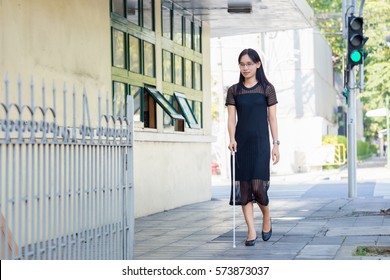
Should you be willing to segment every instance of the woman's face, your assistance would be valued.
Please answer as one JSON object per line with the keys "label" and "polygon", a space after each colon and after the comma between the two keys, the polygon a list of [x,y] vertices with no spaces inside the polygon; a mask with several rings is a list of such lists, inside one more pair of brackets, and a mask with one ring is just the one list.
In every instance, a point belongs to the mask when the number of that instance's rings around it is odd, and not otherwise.
{"label": "woman's face", "polygon": [[239,65],[241,74],[243,75],[245,79],[248,79],[254,77],[252,76],[256,76],[256,71],[260,66],[260,62],[258,62],[256,63],[251,60],[251,58],[246,54],[241,57]]}

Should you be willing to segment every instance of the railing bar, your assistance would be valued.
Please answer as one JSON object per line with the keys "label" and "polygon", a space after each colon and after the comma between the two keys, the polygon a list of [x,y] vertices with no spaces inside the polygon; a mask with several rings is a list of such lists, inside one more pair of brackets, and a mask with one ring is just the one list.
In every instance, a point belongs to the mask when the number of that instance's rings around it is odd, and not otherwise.
{"label": "railing bar", "polygon": [[[72,183],[74,185],[75,179],[71,180],[77,176],[72,168],[72,161],[75,162],[74,157],[74,147],[65,144],[64,148],[64,163],[68,162],[69,164],[68,168],[68,172],[64,171],[64,177],[68,174],[67,178],[69,178],[69,186],[65,184],[64,188],[68,188],[69,196],[68,194],[69,216],[69,228],[72,233],[72,242],[70,259],[75,260],[76,258],[76,228],[75,223],[76,221],[74,217],[75,213],[75,196],[74,187],[72,189]],[[73,212],[73,217],[71,216]],[[68,159],[67,157],[68,154]],[[72,157],[73,154],[73,159]]]}
{"label": "railing bar", "polygon": [[105,236],[106,254],[106,258],[109,258],[109,250],[110,246],[109,241],[110,241],[109,236],[110,232],[108,231],[110,230],[109,223],[109,173],[109,168],[108,161],[109,163],[108,155],[108,151],[109,147],[105,145],[105,158],[104,156],[106,168],[105,169],[105,203],[105,215],[104,213],[105,220],[104,224],[105,230]]}
{"label": "railing bar", "polygon": [[42,199],[40,196],[41,190],[41,163],[40,148],[41,144],[37,142],[37,156],[38,154],[37,163],[37,228],[37,251],[38,249],[36,256],[38,259],[41,259],[41,243],[40,241],[42,237],[40,232],[41,224],[41,207],[40,203]]}
{"label": "railing bar", "polygon": [[5,162],[6,162],[5,169],[5,193],[4,206],[5,210],[4,217],[4,233],[5,237],[4,242],[4,259],[7,260],[9,259],[8,253],[9,251],[9,241],[8,220],[8,201],[7,201],[9,197],[9,160],[9,144],[5,144],[6,151]]}
{"label": "railing bar", "polygon": [[81,230],[81,220],[83,213],[80,211],[82,211],[81,204],[81,189],[80,191],[81,185],[81,173],[80,169],[82,168],[81,163],[82,149],[81,145],[78,145],[78,160],[77,167],[78,165],[77,180],[77,207],[79,215],[77,218],[77,223],[78,243],[77,241],[78,246],[78,250],[77,255],[78,253],[78,259],[81,259],[82,243],[81,243],[83,238]]}
{"label": "railing bar", "polygon": [[117,219],[116,217],[118,231],[117,238],[118,245],[117,252],[117,259],[121,259],[121,246],[123,246],[122,241],[121,243],[122,237],[121,239],[122,234],[121,225],[121,219],[122,215],[121,211],[122,207],[123,207],[122,202],[120,199],[120,194],[121,176],[121,172],[122,174],[120,167],[121,166],[120,161],[120,145],[116,146],[116,170],[117,174],[116,179],[117,182],[116,189],[117,210]]}
{"label": "railing bar", "polygon": [[[113,258],[115,259],[117,258],[118,242],[118,229],[117,216],[118,218],[117,211],[118,204],[117,197],[117,191],[116,193],[117,187],[117,163],[116,150],[116,146],[112,146],[113,164],[113,179],[112,183],[113,183],[112,187],[113,191],[113,220],[112,220],[114,236],[114,254]],[[116,136],[114,136],[114,143],[116,140]],[[115,128],[115,124],[114,122],[114,126]]]}
{"label": "railing bar", "polygon": [[73,173],[71,177],[72,179],[73,177],[73,202],[74,200],[73,207],[73,227],[74,237],[75,243],[73,253],[73,259],[80,259],[78,250],[79,248],[79,240],[80,236],[78,232],[78,219],[76,215],[77,199],[78,196],[77,191],[77,146],[73,145],[72,144],[73,154]]}
{"label": "railing bar", "polygon": [[30,104],[33,114],[32,112],[31,120],[32,126],[31,128],[30,141],[32,144],[35,140],[35,120],[34,115],[35,111],[34,104],[34,83],[33,78],[31,78],[30,91],[30,100],[31,104]]}
{"label": "railing bar", "polygon": [[18,134],[18,139],[19,143],[22,143],[23,140],[22,135],[23,135],[22,132],[22,100],[21,96],[22,90],[22,85],[20,76],[19,74],[18,81],[18,103],[17,107],[18,107],[19,122],[18,127],[19,125]]}
{"label": "railing bar", "polygon": [[115,186],[113,185],[114,179],[114,172],[113,157],[113,146],[110,146],[109,149],[110,153],[109,154],[110,170],[110,203],[110,222],[109,220],[110,228],[110,235],[112,244],[110,252],[111,253],[110,258],[111,259],[115,258],[114,257],[114,250],[115,246],[115,228],[114,224],[115,220],[114,213],[114,202],[115,204],[114,198],[114,194]]}
{"label": "railing bar", "polygon": [[[28,202],[33,201],[32,195],[31,194],[31,199],[29,193],[31,193],[31,186],[29,186],[30,179],[29,172],[30,157],[29,156],[29,144],[26,144],[25,147],[25,178],[26,178],[24,186],[25,186],[25,199],[23,204],[25,212],[24,213],[24,221],[25,225],[24,229],[25,229],[24,235],[25,235],[24,241],[24,245],[22,251],[24,251],[24,255],[25,255],[24,259],[28,259],[27,257],[29,253],[28,246],[28,235],[29,231],[28,230],[30,226],[29,211],[28,211],[30,203]],[[1,154],[0,157],[1,159]]]}
{"label": "railing bar", "polygon": [[[22,162],[23,146],[25,145],[19,144],[19,153],[18,168],[19,172],[18,176],[19,184],[19,195],[18,204],[17,202],[19,216],[18,221],[18,236],[17,241],[22,242],[23,216],[22,215],[23,212],[22,210],[23,204],[23,179],[22,170],[23,170],[22,166]],[[19,242],[18,249],[18,255],[20,259],[22,259],[21,255],[21,251],[19,251],[21,248],[22,243],[20,243]],[[27,223],[23,224],[27,226]]]}
{"label": "railing bar", "polygon": [[35,194],[35,190],[36,186],[35,181],[35,175],[36,165],[34,161],[35,159],[36,145],[32,143],[31,148],[31,215],[31,238],[32,244],[31,246],[32,252],[36,252],[35,235],[35,214],[36,203]]}
{"label": "railing bar", "polygon": [[16,171],[16,161],[15,163],[16,156],[16,145],[12,143],[12,159],[11,157],[12,164],[12,168],[11,172],[12,182],[12,196],[10,199],[8,196],[9,202],[11,205],[11,236],[9,236],[9,240],[11,243],[11,259],[15,260],[15,253],[16,249],[15,244],[17,239],[16,238],[15,226],[16,212],[15,207],[16,209]]}
{"label": "railing bar", "polygon": [[99,170],[98,174],[99,178],[98,189],[98,208],[99,218],[98,216],[99,231],[101,246],[99,246],[99,254],[100,258],[98,259],[103,259],[103,248],[102,250],[104,243],[104,228],[103,224],[104,220],[103,214],[104,216],[104,175],[105,169],[101,167],[104,165],[102,164],[103,160],[104,148],[100,144],[98,148],[99,162]]}
{"label": "railing bar", "polygon": [[118,240],[119,246],[117,255],[119,259],[123,259],[122,255],[123,245],[124,247],[123,238],[123,229],[122,231],[123,225],[122,220],[123,214],[123,210],[122,212],[123,206],[123,200],[121,200],[121,196],[122,176],[123,174],[121,158],[121,146],[117,146],[117,175],[118,173],[117,180],[118,183],[117,188],[117,201],[118,205],[117,210],[117,218],[119,230],[118,235]]}
{"label": "railing bar", "polygon": [[91,225],[92,225],[91,220],[92,217],[90,216],[92,212],[90,208],[91,204],[90,201],[92,197],[91,192],[91,184],[90,175],[91,169],[90,171],[91,165],[90,150],[91,146],[90,145],[86,145],[86,150],[87,156],[86,154],[87,159],[85,162],[87,163],[86,170],[87,168],[86,175],[87,182],[86,203],[86,231],[86,235],[87,243],[86,241],[87,247],[87,251],[86,258],[90,260],[90,250],[92,242],[89,241],[91,241],[90,237]]}
{"label": "railing bar", "polygon": [[45,241],[47,237],[47,229],[45,219],[46,221],[47,206],[49,203],[50,199],[47,193],[48,184],[47,183],[47,173],[46,169],[47,155],[47,143],[43,143],[42,146],[43,159],[42,162],[43,165],[42,170],[43,175],[42,178],[42,192],[43,190],[42,197],[42,238],[41,242],[43,242],[43,246],[45,247],[43,253],[46,257],[47,258],[48,257],[47,250],[46,246]]}
{"label": "railing bar", "polygon": [[[47,192],[48,218],[47,233],[48,251],[47,256],[49,260],[53,259],[52,252],[54,248],[52,242],[54,241],[52,238],[53,234],[52,234],[54,223],[54,219],[52,219],[53,215],[55,218],[56,207],[55,203],[55,199],[53,199],[53,195],[51,186],[52,178],[52,154],[51,156],[52,151],[51,144],[47,143],[45,145],[45,151],[47,147],[48,149],[48,169],[47,188]],[[52,206],[54,209],[54,216],[51,210]],[[43,169],[46,171],[46,168]],[[44,162],[46,163],[46,159]],[[46,213],[46,211],[43,212]]]}
{"label": "railing bar", "polygon": [[[54,192],[53,198],[54,196],[53,203],[53,219],[54,217],[53,224],[54,230],[52,239],[54,243],[53,246],[55,250],[56,259],[62,259],[61,257],[59,245],[58,238],[59,235],[57,229],[58,229],[57,222],[60,222],[60,218],[58,213],[57,212],[56,202],[57,198],[57,193],[61,193],[60,192],[62,185],[62,165],[61,148],[61,144],[55,144],[54,147],[54,175],[53,194]],[[64,180],[66,180],[66,176],[64,176]]]}

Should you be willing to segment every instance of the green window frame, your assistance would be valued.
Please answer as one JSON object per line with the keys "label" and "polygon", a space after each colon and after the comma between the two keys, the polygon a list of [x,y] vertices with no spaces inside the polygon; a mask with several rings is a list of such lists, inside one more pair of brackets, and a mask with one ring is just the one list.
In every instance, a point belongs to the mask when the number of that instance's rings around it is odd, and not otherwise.
{"label": "green window frame", "polygon": [[185,94],[177,92],[174,92],[174,96],[177,102],[178,103],[185,120],[187,124],[190,128],[199,129],[201,128],[191,107],[188,100],[185,95]]}
{"label": "green window frame", "polygon": [[115,81],[113,81],[113,94],[112,98],[113,102],[113,111],[115,115],[127,116],[126,115],[126,103],[127,87],[126,83],[119,82]]}
{"label": "green window frame", "polygon": [[175,80],[174,83],[178,85],[183,85],[183,59],[182,57],[178,55],[174,55],[174,76]]}
{"label": "green window frame", "polygon": [[155,45],[146,41],[143,41],[143,74],[150,77],[155,77],[156,73],[155,68]]}
{"label": "green window frame", "polygon": [[129,88],[130,93],[133,97],[134,103],[134,116],[133,120],[136,122],[137,121],[143,121],[143,87],[129,85],[130,90]]}
{"label": "green window frame", "polygon": [[193,49],[193,16],[190,14],[184,16],[184,25],[185,35],[184,37],[185,41],[184,45],[188,48]]}
{"label": "green window frame", "polygon": [[187,59],[185,59],[185,86],[188,88],[193,88],[193,64],[191,60]]}
{"label": "green window frame", "polygon": [[141,73],[141,40],[135,36],[129,35],[129,71],[136,73]]}
{"label": "green window frame", "polygon": [[202,102],[198,101],[193,101],[193,111],[196,118],[201,128],[202,126],[203,128],[203,115],[202,106]]}
{"label": "green window frame", "polygon": [[154,21],[154,2],[156,1],[150,0],[142,0],[142,26],[150,30],[155,30]]}
{"label": "green window frame", "polygon": [[126,45],[125,34],[124,32],[114,28],[112,28],[112,65],[119,68],[126,68]]}
{"label": "green window frame", "polygon": [[162,65],[163,77],[163,81],[167,82],[172,83],[173,79],[172,80],[173,75],[172,60],[172,53],[168,51],[163,49],[162,52],[162,57],[163,61]]}
{"label": "green window frame", "polygon": [[154,20],[154,2],[156,1],[150,0],[111,0],[111,12],[117,15],[131,23],[138,26],[142,26],[144,28],[154,31],[155,27]]}
{"label": "green window frame", "polygon": [[161,13],[161,17],[162,33],[165,38],[172,40],[172,34],[173,22],[172,17],[173,13],[172,8],[172,3],[165,0],[163,1],[162,2]]}
{"label": "green window frame", "polygon": [[125,2],[122,0],[111,0],[111,12],[115,13],[123,17],[125,17]]}
{"label": "green window frame", "polygon": [[197,52],[202,53],[202,47],[201,49],[202,41],[202,28],[201,23],[197,20],[195,21],[194,22],[194,27],[193,31],[194,43],[193,49]]}
{"label": "green window frame", "polygon": [[183,16],[182,11],[178,6],[174,5],[173,14],[173,41],[176,43],[180,45],[183,45]]}
{"label": "green window frame", "polygon": [[202,65],[198,63],[194,63],[194,89],[197,90],[202,90]]}
{"label": "green window frame", "polygon": [[125,3],[126,16],[127,20],[137,25],[139,25],[140,21],[139,6],[139,1],[137,0],[126,0]]}
{"label": "green window frame", "polygon": [[171,104],[158,90],[148,87],[144,87],[144,88],[148,94],[150,94],[158,105],[162,107],[163,109],[171,118],[179,120],[184,120],[184,117],[176,111],[176,110]]}

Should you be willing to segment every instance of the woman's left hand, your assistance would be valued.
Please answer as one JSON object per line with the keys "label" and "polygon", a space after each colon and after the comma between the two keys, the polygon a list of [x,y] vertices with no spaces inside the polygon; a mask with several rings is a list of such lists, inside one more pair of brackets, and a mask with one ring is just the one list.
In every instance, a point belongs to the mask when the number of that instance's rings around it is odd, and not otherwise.
{"label": "woman's left hand", "polygon": [[272,160],[274,165],[278,163],[280,158],[279,147],[280,146],[275,144],[272,149]]}

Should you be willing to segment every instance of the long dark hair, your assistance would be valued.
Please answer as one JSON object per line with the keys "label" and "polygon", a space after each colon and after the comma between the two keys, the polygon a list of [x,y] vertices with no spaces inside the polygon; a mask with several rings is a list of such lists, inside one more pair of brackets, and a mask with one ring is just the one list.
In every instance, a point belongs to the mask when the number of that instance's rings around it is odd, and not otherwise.
{"label": "long dark hair", "polygon": [[[261,84],[265,91],[266,88],[270,83],[267,79],[264,72],[263,67],[263,63],[262,63],[259,55],[254,49],[248,48],[249,49],[244,49],[240,54],[238,58],[238,62],[239,64],[242,57],[242,56],[247,55],[249,56],[251,60],[255,63],[260,62],[261,64],[259,68],[257,68],[256,73],[256,77],[257,81]],[[240,73],[239,81],[242,85],[243,84],[245,80],[244,76]]]}

